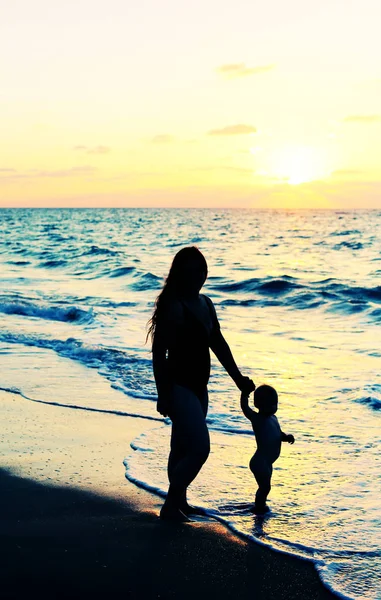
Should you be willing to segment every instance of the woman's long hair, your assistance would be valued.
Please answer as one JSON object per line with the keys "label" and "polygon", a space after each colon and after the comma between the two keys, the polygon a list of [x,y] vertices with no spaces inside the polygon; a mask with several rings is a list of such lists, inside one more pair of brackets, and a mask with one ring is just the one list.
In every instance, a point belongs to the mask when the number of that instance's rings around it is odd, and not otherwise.
{"label": "woman's long hair", "polygon": [[201,251],[195,246],[189,246],[181,249],[175,256],[166,279],[162,290],[156,299],[153,313],[151,318],[148,322],[148,330],[146,340],[150,337],[153,342],[155,333],[158,317],[168,300],[176,296],[181,287],[183,280],[182,276],[185,263],[191,260],[200,262],[200,270],[205,271],[205,279],[208,271],[207,263]]}

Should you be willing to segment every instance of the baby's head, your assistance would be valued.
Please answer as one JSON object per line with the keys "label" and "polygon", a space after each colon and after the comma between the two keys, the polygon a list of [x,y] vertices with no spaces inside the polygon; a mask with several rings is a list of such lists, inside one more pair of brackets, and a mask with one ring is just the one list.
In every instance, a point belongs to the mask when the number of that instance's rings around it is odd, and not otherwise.
{"label": "baby's head", "polygon": [[258,409],[261,414],[270,416],[277,412],[278,404],[278,396],[276,390],[272,387],[268,385],[262,385],[255,389],[254,394],[254,406]]}

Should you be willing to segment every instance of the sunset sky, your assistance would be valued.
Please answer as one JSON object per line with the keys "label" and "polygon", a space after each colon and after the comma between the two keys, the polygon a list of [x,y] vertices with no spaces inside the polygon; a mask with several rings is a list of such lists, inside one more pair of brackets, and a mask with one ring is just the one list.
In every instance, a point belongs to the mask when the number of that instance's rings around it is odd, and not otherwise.
{"label": "sunset sky", "polygon": [[251,0],[191,0],[139,0],[66,0],[13,0],[0,7],[0,206],[181,206],[381,208],[381,0],[268,0],[262,3]]}

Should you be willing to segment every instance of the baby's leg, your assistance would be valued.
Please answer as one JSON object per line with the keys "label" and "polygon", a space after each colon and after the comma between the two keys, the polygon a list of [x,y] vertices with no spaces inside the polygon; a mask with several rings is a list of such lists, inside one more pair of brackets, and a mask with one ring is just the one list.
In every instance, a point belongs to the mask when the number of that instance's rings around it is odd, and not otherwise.
{"label": "baby's leg", "polygon": [[262,456],[255,454],[250,461],[250,468],[258,484],[258,489],[255,498],[255,509],[259,512],[264,512],[266,509],[266,501],[271,489],[272,465],[265,460]]}

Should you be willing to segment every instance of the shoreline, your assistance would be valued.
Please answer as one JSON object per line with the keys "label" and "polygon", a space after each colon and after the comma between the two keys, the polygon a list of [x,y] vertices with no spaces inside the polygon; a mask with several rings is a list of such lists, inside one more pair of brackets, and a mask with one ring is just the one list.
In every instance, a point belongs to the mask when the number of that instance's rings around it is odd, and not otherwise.
{"label": "shoreline", "polygon": [[20,599],[34,592],[43,598],[92,597],[111,597],[121,593],[128,598],[205,598],[212,594],[222,598],[253,598],[260,599],[303,598],[327,600],[337,598],[323,586],[313,565],[302,559],[274,551],[254,542],[246,541],[217,521],[200,522],[178,525],[163,523],[157,518],[162,499],[127,480],[124,475],[123,460],[130,450],[130,442],[139,434],[154,427],[156,423],[136,418],[75,411],[69,409],[36,404],[9,392],[0,392],[0,414],[4,427],[1,435],[2,453],[0,460],[1,505],[0,534],[2,541],[2,598]]}

